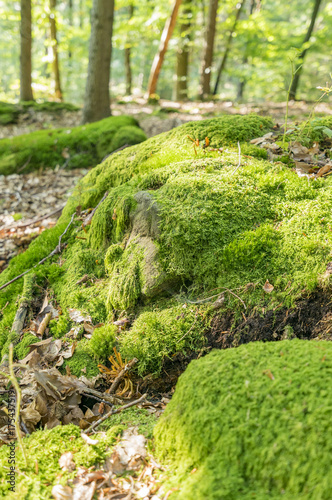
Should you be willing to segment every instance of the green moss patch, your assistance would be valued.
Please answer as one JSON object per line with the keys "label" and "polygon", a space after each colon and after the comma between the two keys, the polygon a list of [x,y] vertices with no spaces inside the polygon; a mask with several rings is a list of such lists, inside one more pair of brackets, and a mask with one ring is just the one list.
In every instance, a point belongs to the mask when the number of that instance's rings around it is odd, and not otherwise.
{"label": "green moss patch", "polygon": [[[25,465],[20,448],[16,446],[16,483],[15,494],[9,491],[10,486],[7,482],[8,460],[8,447],[3,445],[0,449],[0,495],[11,500],[22,499],[29,500],[53,498],[51,491],[54,484],[60,484],[65,485],[69,479],[73,479],[77,474],[77,468],[81,466],[87,467],[96,466],[101,466],[111,453],[111,448],[122,428],[118,425],[111,427],[106,433],[98,435],[99,444],[90,446],[81,437],[81,429],[73,424],[64,426],[58,426],[50,430],[37,431],[23,440],[29,465]],[[73,458],[76,468],[73,472],[62,471],[59,464],[59,459],[62,454],[69,451],[73,453]]]}
{"label": "green moss patch", "polygon": [[331,417],[332,397],[329,385],[332,372],[332,343],[294,340],[274,343],[254,343],[225,351],[215,351],[202,359],[192,362],[180,378],[173,398],[154,430],[159,458],[169,459],[176,472],[171,485],[179,486],[179,490],[173,493],[174,498],[189,500],[194,499],[227,500],[257,498],[261,500],[273,498],[320,500],[329,499],[332,486],[332,468],[331,464],[332,440],[329,430]]}
{"label": "green moss patch", "polygon": [[[138,128],[136,120],[130,117],[125,116],[121,117],[110,117],[95,123],[72,128],[64,129],[42,130],[0,141],[0,173],[5,175],[19,172],[24,165],[24,173],[40,168],[54,168],[58,165],[63,166],[65,163],[67,168],[88,167],[94,166],[108,154],[124,144],[136,144],[146,138],[143,132]],[[113,146],[112,139],[116,139]]]}
{"label": "green moss patch", "polygon": [[6,125],[16,123],[20,114],[32,109],[37,112],[57,113],[64,110],[69,111],[77,111],[80,109],[78,107],[72,104],[63,102],[62,103],[54,102],[42,102],[28,101],[24,101],[17,104],[4,102],[0,102],[0,125]]}

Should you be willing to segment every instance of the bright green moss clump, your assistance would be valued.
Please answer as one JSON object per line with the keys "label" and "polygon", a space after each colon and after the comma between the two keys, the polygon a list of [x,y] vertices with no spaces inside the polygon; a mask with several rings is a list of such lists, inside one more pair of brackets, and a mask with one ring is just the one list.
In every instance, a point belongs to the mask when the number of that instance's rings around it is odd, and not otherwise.
{"label": "bright green moss clump", "polygon": [[[0,496],[9,500],[21,500],[52,499],[52,487],[56,484],[65,484],[76,476],[79,467],[90,467],[94,465],[98,468],[103,464],[107,456],[111,455],[111,449],[123,427],[119,425],[112,426],[106,433],[97,435],[98,445],[88,445],[81,437],[81,430],[78,426],[72,425],[58,426],[50,430],[40,430],[23,439],[28,461],[28,466],[25,465],[20,448],[16,445],[16,472],[16,481],[15,494],[9,491],[10,486],[7,482],[8,462],[8,447],[4,445],[0,449]],[[70,451],[73,455],[73,461],[76,466],[74,472],[62,471],[59,464],[59,459],[62,454]],[[36,472],[36,462],[39,466]]]}
{"label": "bright green moss clump", "polygon": [[100,363],[101,362],[105,363],[108,359],[113,353],[113,348],[115,345],[115,340],[117,332],[117,327],[114,325],[107,325],[96,328],[93,333],[92,337],[89,343],[89,347]]}
{"label": "bright green moss clump", "polygon": [[[225,351],[215,351],[202,359],[192,362],[180,378],[171,402],[155,428],[156,445],[160,458],[170,460],[177,472],[172,481],[172,486],[179,486],[179,490],[173,493],[174,499],[192,500],[275,499],[330,500],[332,487],[332,467],[331,463],[332,439],[330,428],[332,413],[332,394],[330,390],[330,383],[332,372],[332,344],[328,342],[313,342],[293,340],[274,343],[254,343]],[[189,474],[195,468],[196,472]]]}
{"label": "bright green moss clump", "polygon": [[[135,119],[125,116],[107,118],[98,122],[73,128],[64,129],[42,130],[0,141],[0,174],[13,174],[26,164],[24,171],[26,173],[35,169],[48,167],[53,168],[58,165],[62,166],[66,162],[66,168],[88,167],[95,166],[105,156],[124,144],[136,144],[146,138],[144,134],[139,128]],[[114,148],[111,140],[117,136],[119,137]],[[119,134],[123,128],[125,129],[120,138]]]}

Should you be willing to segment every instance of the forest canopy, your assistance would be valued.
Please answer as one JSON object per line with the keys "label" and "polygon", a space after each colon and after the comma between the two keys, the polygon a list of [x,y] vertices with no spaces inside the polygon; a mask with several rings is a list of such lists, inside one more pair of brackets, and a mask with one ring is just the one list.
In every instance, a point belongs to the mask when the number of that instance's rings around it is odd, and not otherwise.
{"label": "forest canopy", "polygon": [[[262,3],[258,0],[227,0],[223,2],[213,1],[216,9],[213,57],[210,75],[211,94],[215,88],[218,71],[225,61],[216,97],[223,100],[285,100],[285,93],[291,77],[290,59],[294,61],[308,48],[301,74],[297,98],[305,100],[316,100],[320,94],[316,87],[326,85],[330,69],[331,40],[328,34],[332,26],[332,1],[295,0],[291,2],[266,0]],[[92,0],[52,0],[48,1],[32,1],[32,87],[35,99],[45,99],[53,95],[61,97],[55,87],[52,65],[54,61],[54,46],[56,42],[61,94],[66,101],[78,104],[83,103],[88,66]],[[116,0],[114,9],[111,74],[111,95],[118,98],[127,94],[142,95],[146,94],[152,62],[157,52],[165,24],[172,12],[173,2],[153,0]],[[161,98],[170,99],[176,97],[175,86],[178,53],[188,51],[188,97],[195,100],[199,94],[199,84],[206,33],[210,31],[209,18],[212,1],[185,0],[181,4],[159,77],[157,93]],[[17,99],[20,94],[20,47],[17,41],[20,36],[21,5],[18,1],[0,0],[0,31],[7,34],[0,39],[1,74],[0,79],[0,100]],[[310,39],[305,43],[305,37],[312,19],[313,9],[318,2],[319,9]],[[52,19],[56,21],[56,37],[52,39]]]}

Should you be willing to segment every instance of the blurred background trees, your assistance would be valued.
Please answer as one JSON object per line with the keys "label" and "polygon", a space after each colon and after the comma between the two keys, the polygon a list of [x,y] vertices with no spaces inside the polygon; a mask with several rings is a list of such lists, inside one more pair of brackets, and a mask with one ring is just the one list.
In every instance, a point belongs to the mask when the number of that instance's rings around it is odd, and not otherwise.
{"label": "blurred background trees", "polygon": [[[121,99],[124,95],[143,96],[152,93],[166,99],[184,100],[197,98],[225,100],[260,101],[266,100],[285,101],[285,91],[290,79],[290,58],[301,66],[291,95],[298,99],[313,100],[318,96],[317,86],[326,84],[330,77],[332,40],[329,34],[332,27],[332,2],[325,0],[263,0],[226,0],[222,2],[215,0],[115,0],[113,23],[103,17],[104,28],[94,24],[95,4],[112,4],[107,0],[31,0],[12,1],[0,0],[0,100],[61,99],[86,106],[89,99],[86,90],[94,79],[97,88],[104,89],[109,83],[112,96]],[[91,44],[96,43],[96,30],[101,30],[99,43],[92,49]],[[111,72],[107,69],[112,50]],[[30,28],[32,32],[32,44],[30,49]]]}

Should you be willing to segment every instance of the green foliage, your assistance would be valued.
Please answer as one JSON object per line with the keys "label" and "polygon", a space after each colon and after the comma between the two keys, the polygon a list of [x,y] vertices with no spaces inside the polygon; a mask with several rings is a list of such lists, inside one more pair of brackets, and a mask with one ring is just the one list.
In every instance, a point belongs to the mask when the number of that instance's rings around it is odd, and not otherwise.
{"label": "green foliage", "polygon": [[[196,499],[227,500],[256,498],[260,500],[277,499],[329,500],[332,486],[331,460],[332,440],[329,430],[332,399],[329,382],[332,371],[332,343],[326,342],[287,340],[274,343],[263,343],[257,342],[224,351],[214,351],[207,356],[191,363],[178,382],[175,393],[155,429],[156,446],[160,459],[169,459],[175,472],[172,485],[181,487],[173,494],[175,499]],[[193,468],[197,469],[195,473],[189,474]]]}
{"label": "green foliage", "polygon": [[[67,168],[88,167],[93,166],[103,159],[103,155],[99,151],[99,140],[104,145],[101,151],[110,153],[114,150],[110,140],[108,149],[103,141],[105,133],[109,137],[115,136],[124,127],[131,126],[134,130],[137,126],[136,120],[130,117],[123,116],[107,118],[98,122],[69,129],[42,130],[0,141],[0,174],[11,174],[19,171],[22,166],[26,164],[24,171],[26,173],[35,169],[48,167],[53,168],[66,162]],[[131,144],[130,130],[127,136],[127,143]],[[133,143],[137,143],[138,137],[136,133],[133,137]]]}
{"label": "green foliage", "polygon": [[153,437],[153,429],[156,423],[157,419],[155,414],[150,414],[147,409],[143,408],[132,407],[125,411],[114,415],[109,419],[105,420],[99,427],[100,430],[105,430],[119,425],[127,427],[132,427],[137,426],[139,434],[143,434],[145,436],[149,439]]}
{"label": "green foliage", "polygon": [[[71,424],[64,426],[58,426],[50,430],[40,430],[23,439],[28,459],[28,466],[25,465],[20,448],[16,447],[16,470],[20,470],[21,473],[16,484],[15,493],[11,493],[7,482],[8,462],[8,447],[3,445],[0,449],[0,495],[10,500],[19,500],[52,499],[52,486],[59,483],[65,485],[67,481],[74,478],[77,473],[77,467],[83,467],[100,466],[111,453],[111,447],[116,443],[116,439],[123,427],[118,425],[111,427],[106,433],[98,434],[98,445],[88,445],[81,437],[81,429],[77,426]],[[64,452],[72,452],[76,468],[75,472],[62,471],[59,464],[59,459]],[[38,473],[36,469],[36,463],[38,463]]]}
{"label": "green foliage", "polygon": [[70,328],[70,323],[66,314],[62,314],[57,320],[51,320],[49,324],[49,326],[50,334],[55,338],[60,338],[64,335],[69,332]]}
{"label": "green foliage", "polygon": [[98,362],[105,363],[108,359],[113,353],[113,348],[115,345],[117,331],[117,327],[114,325],[106,325],[96,328],[95,329],[89,343],[89,347],[94,356],[100,361]]}
{"label": "green foliage", "polygon": [[205,324],[204,315],[193,307],[184,309],[181,305],[174,307],[161,310],[157,308],[151,311],[142,312],[134,323],[132,328],[120,338],[120,351],[123,357],[130,359],[136,357],[140,360],[138,371],[140,375],[152,372],[156,373],[160,373],[164,358],[170,358],[178,352],[185,353],[202,347],[204,343],[204,338],[202,334]]}

